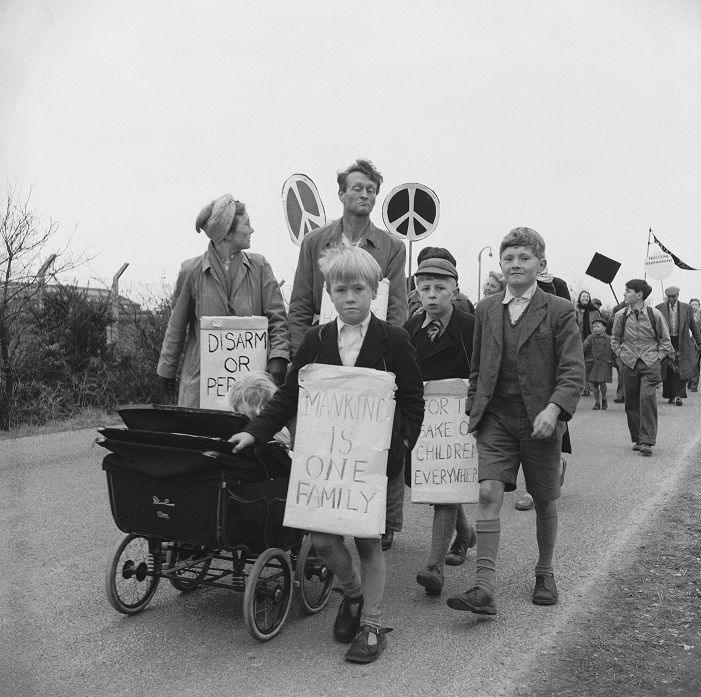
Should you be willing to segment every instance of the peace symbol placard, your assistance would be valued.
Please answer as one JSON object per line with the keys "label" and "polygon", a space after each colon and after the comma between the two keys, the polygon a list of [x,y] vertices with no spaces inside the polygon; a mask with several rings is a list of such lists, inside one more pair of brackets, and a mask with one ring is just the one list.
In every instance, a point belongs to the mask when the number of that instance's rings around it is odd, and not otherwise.
{"label": "peace symbol placard", "polygon": [[387,228],[409,241],[417,241],[425,238],[435,230],[439,222],[440,208],[439,199],[433,190],[428,187],[418,183],[405,183],[394,188],[386,198],[383,204],[383,219]]}
{"label": "peace symbol placard", "polygon": [[295,244],[300,245],[305,235],[313,230],[326,225],[326,218],[324,208],[316,186],[308,176],[303,174],[293,174],[284,182],[282,190],[282,201],[285,218],[290,236]]}

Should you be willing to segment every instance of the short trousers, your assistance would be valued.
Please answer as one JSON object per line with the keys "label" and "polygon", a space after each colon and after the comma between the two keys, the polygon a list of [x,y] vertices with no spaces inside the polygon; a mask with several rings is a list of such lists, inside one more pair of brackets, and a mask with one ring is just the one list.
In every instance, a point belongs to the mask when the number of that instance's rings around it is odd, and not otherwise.
{"label": "short trousers", "polygon": [[565,428],[565,422],[559,420],[552,436],[548,439],[536,440],[531,437],[532,427],[523,402],[502,400],[497,403],[491,403],[480,421],[475,435],[478,454],[478,481],[493,480],[504,482],[506,492],[515,490],[519,467],[523,468],[527,491],[536,499],[546,501],[555,500],[560,497],[561,441]]}

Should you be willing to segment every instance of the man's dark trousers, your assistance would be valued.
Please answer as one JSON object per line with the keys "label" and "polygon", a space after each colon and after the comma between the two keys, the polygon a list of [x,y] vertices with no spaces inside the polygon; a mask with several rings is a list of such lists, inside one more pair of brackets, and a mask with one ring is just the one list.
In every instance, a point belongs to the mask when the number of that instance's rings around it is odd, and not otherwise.
{"label": "man's dark trousers", "polygon": [[652,365],[648,366],[639,358],[632,369],[625,365],[621,364],[625,390],[625,408],[629,430],[632,442],[655,446],[658,420],[656,387],[661,380],[661,369],[659,361],[655,361]]}

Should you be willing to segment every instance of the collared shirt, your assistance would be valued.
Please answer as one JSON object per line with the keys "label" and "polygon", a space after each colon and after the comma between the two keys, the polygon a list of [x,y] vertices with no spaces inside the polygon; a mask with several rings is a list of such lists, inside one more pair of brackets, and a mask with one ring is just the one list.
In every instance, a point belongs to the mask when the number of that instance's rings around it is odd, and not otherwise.
{"label": "collared shirt", "polygon": [[[447,315],[441,319],[437,319],[434,321],[438,321],[441,326],[439,333],[439,337],[445,332],[452,316],[453,312],[453,308],[452,303]],[[428,313],[426,313],[426,316],[421,326],[422,329],[424,329],[435,319],[430,317]]]}
{"label": "collared shirt", "polygon": [[339,356],[340,355],[343,366],[354,366],[363,343],[371,318],[371,314],[369,311],[366,318],[358,324],[354,325],[345,324],[339,317],[337,319]]}
{"label": "collared shirt", "polygon": [[[656,320],[657,333],[649,321],[646,302],[642,303],[633,307],[627,307],[617,313],[614,319],[611,342],[613,350],[625,365],[632,369],[639,359],[649,366],[668,355],[674,355],[674,350],[671,343],[667,325],[658,309],[651,308]],[[621,328],[623,315],[628,315],[625,326],[623,336],[621,336]]]}
{"label": "collared shirt", "polygon": [[669,324],[669,329],[670,335],[675,336],[679,334],[678,327],[679,321],[679,302],[677,302],[673,305],[668,302],[668,310],[670,319]]}
{"label": "collared shirt", "polygon": [[510,317],[512,323],[516,323],[520,317],[527,308],[530,303],[537,288],[537,282],[534,282],[532,286],[527,289],[520,297],[514,296],[507,286],[502,304],[507,305]]}

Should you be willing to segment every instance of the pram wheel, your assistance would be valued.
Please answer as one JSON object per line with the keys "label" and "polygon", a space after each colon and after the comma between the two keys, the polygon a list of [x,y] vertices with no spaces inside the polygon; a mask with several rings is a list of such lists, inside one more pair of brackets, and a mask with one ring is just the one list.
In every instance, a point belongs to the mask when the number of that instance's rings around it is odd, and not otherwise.
{"label": "pram wheel", "polygon": [[277,635],[281,629],[289,612],[292,598],[292,568],[288,553],[278,548],[268,548],[257,558],[250,571],[247,578],[243,602],[244,622],[251,636],[259,641],[266,641]]}
{"label": "pram wheel", "polygon": [[106,575],[106,592],[109,602],[116,611],[128,615],[138,613],[148,604],[156,590],[159,582],[159,577],[154,568],[154,556],[148,539],[139,535],[129,534],[122,541],[117,549]]}
{"label": "pram wheel", "polygon": [[323,561],[314,548],[311,540],[311,536],[308,532],[303,539],[295,567],[295,594],[305,613],[310,615],[317,613],[325,607],[329,598],[334,581],[334,574]]}
{"label": "pram wheel", "polygon": [[[174,542],[168,551],[168,560],[171,567],[184,562],[193,562],[188,567],[167,575],[169,582],[175,589],[181,592],[190,592],[199,587],[206,578],[211,564],[211,558],[209,558],[209,550],[203,547],[195,547],[184,545]],[[195,563],[199,557],[205,557],[201,562]]]}

